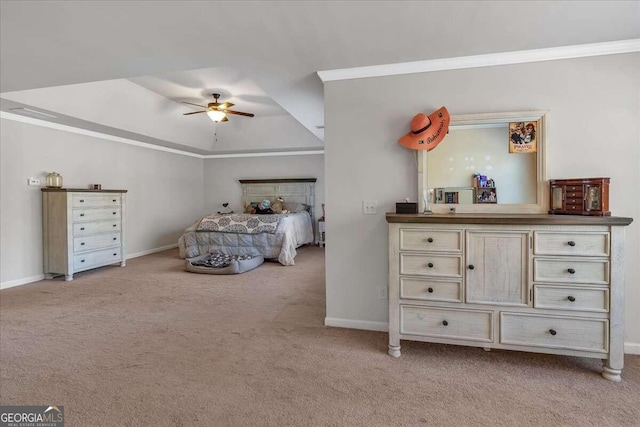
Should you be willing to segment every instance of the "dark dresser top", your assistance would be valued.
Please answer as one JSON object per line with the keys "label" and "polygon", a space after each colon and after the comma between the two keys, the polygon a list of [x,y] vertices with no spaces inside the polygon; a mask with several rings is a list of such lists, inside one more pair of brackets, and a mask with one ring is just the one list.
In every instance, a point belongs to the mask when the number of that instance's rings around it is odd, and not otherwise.
{"label": "dark dresser top", "polygon": [[386,213],[386,219],[388,223],[420,223],[443,224],[502,224],[525,225],[586,225],[625,226],[631,224],[634,218],[607,216],[557,215],[543,214],[427,214],[408,214]]}

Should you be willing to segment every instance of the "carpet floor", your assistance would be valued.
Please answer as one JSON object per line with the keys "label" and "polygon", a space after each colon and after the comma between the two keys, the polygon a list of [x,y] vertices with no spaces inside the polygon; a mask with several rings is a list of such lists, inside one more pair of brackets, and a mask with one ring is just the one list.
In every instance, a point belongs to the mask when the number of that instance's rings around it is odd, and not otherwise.
{"label": "carpet floor", "polygon": [[67,426],[472,426],[640,426],[640,356],[626,356],[622,383],[616,384],[602,378],[600,360],[507,351],[486,352],[481,349],[403,341],[403,356],[397,360],[387,355],[387,333],[325,327],[324,249],[309,246],[300,249],[293,268],[269,262],[242,275],[214,276],[184,272],[176,249],[130,260],[126,268],[108,267],[75,275],[74,282],[43,281],[0,291],[0,403],[4,405],[64,405]]}

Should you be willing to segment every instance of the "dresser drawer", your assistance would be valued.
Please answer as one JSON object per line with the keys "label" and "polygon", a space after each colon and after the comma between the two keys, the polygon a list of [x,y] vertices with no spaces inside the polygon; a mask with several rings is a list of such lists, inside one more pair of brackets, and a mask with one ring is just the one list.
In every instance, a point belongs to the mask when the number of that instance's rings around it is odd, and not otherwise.
{"label": "dresser drawer", "polygon": [[437,252],[462,252],[462,231],[458,230],[437,230],[404,228],[400,230],[400,250],[411,250]]}
{"label": "dresser drawer", "polygon": [[564,259],[563,259],[534,258],[534,281],[539,282],[581,283],[604,284],[609,284],[609,262],[605,260]]}
{"label": "dresser drawer", "polygon": [[74,222],[88,221],[92,221],[110,219],[120,219],[120,207],[117,206],[106,209],[102,208],[84,209],[74,209],[72,214]]}
{"label": "dresser drawer", "polygon": [[121,235],[119,231],[118,233],[101,234],[74,238],[73,243],[73,247],[74,253],[84,252],[115,246],[121,246]]}
{"label": "dresser drawer", "polygon": [[462,302],[461,281],[450,281],[416,278],[400,277],[400,299],[407,299],[439,301],[456,302]]}
{"label": "dresser drawer", "polygon": [[500,343],[516,345],[590,351],[605,353],[608,351],[608,319],[601,319],[578,318],[555,316],[546,316],[517,313],[508,313],[502,312],[500,322]]}
{"label": "dresser drawer", "polygon": [[444,255],[426,254],[400,253],[400,274],[407,275],[440,276],[438,277],[461,277],[462,263],[462,257],[453,255],[449,256]]}
{"label": "dresser drawer", "polygon": [[114,206],[120,206],[121,202],[121,195],[117,193],[107,194],[100,194],[82,193],[80,194],[73,194],[72,199],[72,204],[73,208],[91,207]]}
{"label": "dresser drawer", "polygon": [[119,247],[82,254],[74,255],[74,270],[77,271],[85,270],[91,268],[121,261],[121,248]]}
{"label": "dresser drawer", "polygon": [[83,223],[73,223],[73,236],[83,236],[93,234],[117,231],[121,231],[121,223],[119,219],[118,220],[108,221],[93,222]]}
{"label": "dresser drawer", "polygon": [[404,334],[476,341],[493,342],[492,316],[494,312],[488,311],[453,309],[400,305],[400,333]]}
{"label": "dresser drawer", "polygon": [[608,288],[565,286],[558,286],[536,285],[534,288],[534,307],[539,308],[567,310],[601,312],[607,312],[609,309],[609,292]]}
{"label": "dresser drawer", "polygon": [[537,255],[562,255],[585,256],[609,256],[609,233],[605,232],[594,232],[590,233],[584,232],[546,232],[538,231],[534,233],[534,253]]}

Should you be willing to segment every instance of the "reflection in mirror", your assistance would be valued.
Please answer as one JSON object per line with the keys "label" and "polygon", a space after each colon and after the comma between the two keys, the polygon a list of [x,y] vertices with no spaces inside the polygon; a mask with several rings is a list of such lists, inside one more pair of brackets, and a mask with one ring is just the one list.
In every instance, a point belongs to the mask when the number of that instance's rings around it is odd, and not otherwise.
{"label": "reflection in mirror", "polygon": [[[459,129],[452,127],[444,142],[429,153],[427,165],[428,181],[429,186],[435,194],[435,203],[478,203],[529,204],[536,203],[536,153],[509,153],[509,134],[508,123]],[[471,197],[447,198],[437,197],[441,193],[450,193],[449,187],[469,187],[468,191],[461,191],[460,195],[466,195],[475,189],[475,196]],[[488,180],[481,182],[474,179],[474,175],[486,176]]]}
{"label": "reflection in mirror", "polygon": [[[419,212],[448,213],[451,207],[457,207],[456,213],[546,213],[548,209],[548,184],[545,170],[546,156],[545,126],[546,111],[525,111],[521,112],[489,113],[452,116],[447,137],[432,152],[418,151],[418,188]],[[535,129],[534,142],[523,132],[518,143],[510,143],[519,139],[513,134],[529,124]]]}

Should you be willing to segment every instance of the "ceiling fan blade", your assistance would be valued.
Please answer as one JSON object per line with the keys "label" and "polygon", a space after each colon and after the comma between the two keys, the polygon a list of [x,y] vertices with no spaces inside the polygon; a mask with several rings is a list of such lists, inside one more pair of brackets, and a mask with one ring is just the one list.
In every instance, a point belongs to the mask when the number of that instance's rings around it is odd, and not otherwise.
{"label": "ceiling fan blade", "polygon": [[207,108],[207,106],[205,106],[201,105],[188,102],[183,101],[180,103],[187,104],[200,107],[203,108]]}
{"label": "ceiling fan blade", "polygon": [[238,115],[250,117],[254,117],[254,114],[231,110],[225,110],[225,113]]}
{"label": "ceiling fan blade", "polygon": [[224,118],[219,121],[221,122],[225,122],[230,120],[225,116]]}
{"label": "ceiling fan blade", "polygon": [[220,105],[219,106],[220,109],[227,109],[235,105],[235,104],[227,102],[224,103]]}
{"label": "ceiling fan blade", "polygon": [[208,111],[198,111],[194,112],[185,113],[182,115],[189,115],[202,113],[206,113]]}

